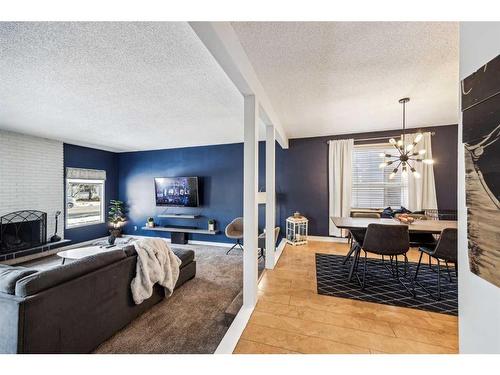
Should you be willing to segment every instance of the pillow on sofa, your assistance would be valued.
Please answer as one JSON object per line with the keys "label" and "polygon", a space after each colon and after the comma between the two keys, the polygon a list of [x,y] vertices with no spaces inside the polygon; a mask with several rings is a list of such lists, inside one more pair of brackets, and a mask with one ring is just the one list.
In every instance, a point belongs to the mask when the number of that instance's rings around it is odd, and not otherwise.
{"label": "pillow on sofa", "polygon": [[17,281],[22,278],[29,275],[33,274],[37,272],[36,270],[18,266],[0,265],[0,292],[11,294],[15,294],[15,286]]}

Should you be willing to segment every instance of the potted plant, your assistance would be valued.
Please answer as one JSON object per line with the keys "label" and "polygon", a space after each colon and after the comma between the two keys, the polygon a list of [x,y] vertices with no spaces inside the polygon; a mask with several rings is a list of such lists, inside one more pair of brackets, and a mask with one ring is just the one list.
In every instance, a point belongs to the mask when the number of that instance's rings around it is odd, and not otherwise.
{"label": "potted plant", "polygon": [[117,200],[110,200],[108,215],[108,221],[111,227],[110,233],[114,237],[121,237],[121,233],[122,229],[121,228],[126,221],[125,208],[124,202]]}
{"label": "potted plant", "polygon": [[210,231],[214,231],[215,229],[215,220],[213,219],[209,219],[208,222],[208,230]]}
{"label": "potted plant", "polygon": [[153,228],[155,226],[154,219],[153,217],[148,217],[147,221],[146,222],[146,226],[150,228]]}

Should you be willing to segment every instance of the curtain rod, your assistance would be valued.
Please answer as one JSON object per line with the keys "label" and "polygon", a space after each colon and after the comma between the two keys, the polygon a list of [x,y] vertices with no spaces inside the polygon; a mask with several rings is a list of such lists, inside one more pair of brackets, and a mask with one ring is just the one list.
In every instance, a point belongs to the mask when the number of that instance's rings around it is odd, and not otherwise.
{"label": "curtain rod", "polygon": [[[385,140],[395,137],[393,136],[386,136],[382,137],[378,137],[366,138],[354,139],[354,142],[362,142],[376,140]],[[338,140],[342,140],[340,139],[331,139],[333,140],[328,140],[327,143],[331,141]],[[431,132],[431,136],[435,136],[435,132]]]}

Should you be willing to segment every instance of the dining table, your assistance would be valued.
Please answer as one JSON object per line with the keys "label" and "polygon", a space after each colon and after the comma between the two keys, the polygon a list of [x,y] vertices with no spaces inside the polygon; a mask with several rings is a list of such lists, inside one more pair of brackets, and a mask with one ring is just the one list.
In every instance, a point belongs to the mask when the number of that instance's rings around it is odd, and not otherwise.
{"label": "dining table", "polygon": [[[336,227],[340,229],[352,230],[357,229],[367,229],[369,224],[403,225],[407,225],[409,233],[421,233],[440,234],[444,229],[448,228],[457,229],[457,221],[447,220],[416,220],[410,224],[403,223],[395,218],[367,218],[345,217],[330,217],[331,220]],[[351,256],[353,252],[355,253],[361,251],[360,246],[354,246],[349,252],[346,257],[347,258]],[[348,279],[351,280],[354,268],[356,262],[352,262]]]}
{"label": "dining table", "polygon": [[440,234],[444,229],[449,228],[457,229],[457,221],[447,220],[417,220],[410,224],[401,223],[397,218],[367,218],[345,217],[332,217],[330,218],[335,226],[340,229],[366,229],[369,224],[403,225],[407,225],[408,227],[409,233],[423,233]]}

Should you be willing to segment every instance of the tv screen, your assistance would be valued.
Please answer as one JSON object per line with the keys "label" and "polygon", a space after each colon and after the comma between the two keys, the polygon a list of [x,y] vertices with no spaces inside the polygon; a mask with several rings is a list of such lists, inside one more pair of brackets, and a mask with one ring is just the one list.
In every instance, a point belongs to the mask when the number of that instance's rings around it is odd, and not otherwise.
{"label": "tv screen", "polygon": [[195,207],[199,206],[198,197],[198,177],[163,177],[161,178],[155,178],[155,190],[156,206]]}

